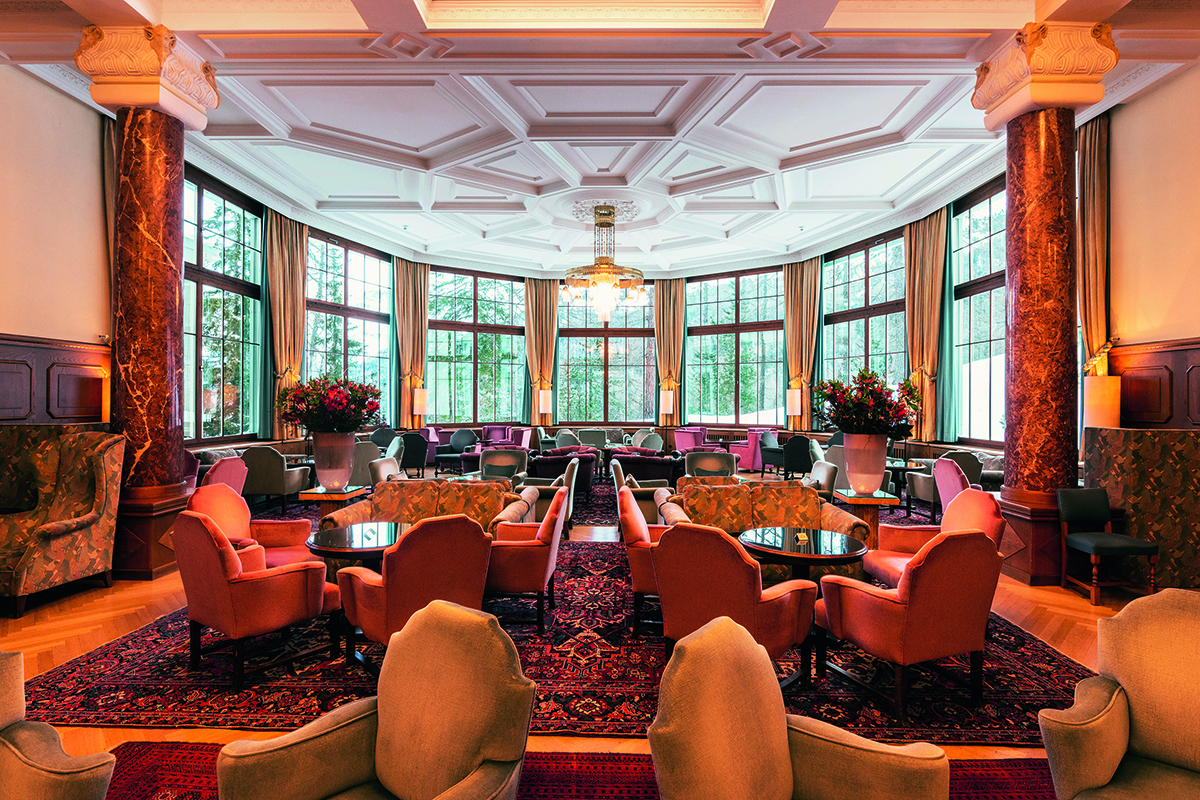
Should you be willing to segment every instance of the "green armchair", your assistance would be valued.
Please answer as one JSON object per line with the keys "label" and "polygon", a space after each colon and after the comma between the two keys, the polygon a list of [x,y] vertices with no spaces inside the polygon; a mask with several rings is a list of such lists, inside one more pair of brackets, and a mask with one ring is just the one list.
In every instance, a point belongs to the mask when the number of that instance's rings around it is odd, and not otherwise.
{"label": "green armchair", "polygon": [[31,508],[5,509],[11,512],[0,514],[0,595],[11,597],[14,618],[23,615],[28,595],[82,578],[98,575],[110,586],[118,501],[125,437],[100,431],[59,434],[49,426],[44,426],[45,436],[26,436],[6,469],[12,473],[31,475],[37,503]]}

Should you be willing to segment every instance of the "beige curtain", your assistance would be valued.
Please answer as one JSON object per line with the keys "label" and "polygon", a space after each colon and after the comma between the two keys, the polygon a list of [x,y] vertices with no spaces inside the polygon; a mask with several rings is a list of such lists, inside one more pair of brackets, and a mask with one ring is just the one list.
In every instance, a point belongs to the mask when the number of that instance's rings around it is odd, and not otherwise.
{"label": "beige curtain", "polygon": [[397,257],[394,262],[395,274],[395,301],[400,381],[400,416],[397,429],[403,430],[419,428],[423,425],[424,415],[415,414],[413,410],[413,390],[424,386],[428,321],[429,265],[411,262]]}
{"label": "beige curtain", "polygon": [[[305,331],[307,250],[308,226],[285,217],[268,208],[266,224],[266,256],[275,369],[275,398],[282,389],[296,385],[300,381]],[[304,434],[297,426],[283,424],[275,411],[273,429],[275,439],[296,438]]]}
{"label": "beige curtain", "polygon": [[654,314],[656,357],[661,391],[673,391],[673,407],[660,409],[664,426],[676,426],[682,424],[682,400],[680,388],[683,343],[685,330],[685,279],[656,280],[654,286]]}
{"label": "beige curtain", "polygon": [[788,388],[803,390],[801,414],[788,417],[788,428],[794,430],[812,430],[811,388],[820,320],[820,295],[822,260],[818,257],[799,263],[784,264],[783,269],[784,301],[784,331],[789,379]]}
{"label": "beige curtain", "polygon": [[911,378],[922,395],[912,438],[922,441],[933,441],[936,437],[936,398],[935,387],[938,376],[939,339],[949,214],[948,208],[942,208],[925,218],[909,224],[904,229],[906,300],[905,306],[909,364],[912,370]]}
{"label": "beige curtain", "polygon": [[[1104,114],[1081,126],[1077,133],[1079,169],[1078,248],[1078,301],[1084,348],[1084,362],[1088,361],[1101,349],[1108,339],[1108,314],[1107,310],[1109,223],[1108,115]],[[1087,371],[1092,375],[1108,375],[1108,361],[1106,353]]]}
{"label": "beige curtain", "polygon": [[553,412],[541,413],[539,391],[553,389],[554,356],[558,333],[557,320],[559,285],[557,280],[527,278],[525,282],[526,292],[526,350],[532,390],[531,407],[531,426],[552,424]]}

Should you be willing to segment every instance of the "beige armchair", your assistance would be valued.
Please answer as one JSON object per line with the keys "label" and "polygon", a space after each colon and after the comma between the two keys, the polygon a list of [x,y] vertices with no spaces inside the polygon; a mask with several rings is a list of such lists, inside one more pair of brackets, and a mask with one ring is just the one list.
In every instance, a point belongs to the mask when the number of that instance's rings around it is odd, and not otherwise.
{"label": "beige armchair", "polygon": [[0,651],[0,800],[25,800],[29,798],[53,798],[59,800],[104,800],[113,773],[116,758],[108,752],[79,757],[70,756],[63,750],[58,732],[46,723],[25,721],[24,669],[22,653]]}
{"label": "beige armchair", "polygon": [[281,511],[286,512],[287,496],[299,492],[308,486],[310,470],[307,466],[291,468],[287,466],[283,455],[273,448],[265,445],[248,447],[242,454],[242,459],[245,463],[248,471],[242,493],[246,496],[257,495],[280,496]]}
{"label": "beige armchair", "polygon": [[794,798],[798,800],[880,800],[901,797],[911,800],[947,800],[949,793],[949,763],[945,752],[927,742],[895,747],[870,741],[818,720],[786,714],[782,694],[767,653],[745,629],[727,617],[719,617],[678,642],[661,680],[657,717],[648,732],[661,800],[733,800],[737,798]]}
{"label": "beige armchair", "polygon": [[512,800],[516,797],[535,694],[535,684],[523,676],[515,646],[491,615],[436,600],[413,615],[405,627],[391,637],[378,682],[378,696],[349,703],[297,730],[268,741],[238,740],[223,747],[216,766],[221,800],[260,800],[267,797],[320,798],[344,797],[371,798],[402,797]]}
{"label": "beige armchair", "polygon": [[1200,732],[1195,725],[1200,716],[1200,696],[1194,676],[1196,655],[1200,650],[1200,595],[1185,590],[1169,589],[1133,601],[1114,617],[1098,621],[1098,676],[1077,683],[1074,705],[1066,710],[1041,710],[1039,720],[1058,800],[1105,800],[1109,798],[1154,798],[1158,800],[1181,800],[1200,797]]}

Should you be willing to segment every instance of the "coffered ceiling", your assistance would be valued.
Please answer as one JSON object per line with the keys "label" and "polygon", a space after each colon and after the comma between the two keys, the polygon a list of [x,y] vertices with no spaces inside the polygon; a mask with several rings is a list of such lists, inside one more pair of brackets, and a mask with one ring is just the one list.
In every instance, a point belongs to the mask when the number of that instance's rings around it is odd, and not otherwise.
{"label": "coffered ceiling", "polygon": [[970,101],[977,67],[1026,22],[1043,19],[1111,22],[1122,61],[1106,77],[1105,102],[1080,113],[1082,120],[1147,89],[1200,57],[1200,11],[1192,0],[644,0],[587,3],[570,0],[0,0],[0,55],[88,103],[88,81],[71,63],[82,26],[165,24],[193,53],[215,65],[221,102],[204,131],[188,134],[188,160],[274,207],[330,232],[425,261],[521,274],[554,274],[592,259],[591,216],[578,210],[596,200],[618,201],[625,212],[616,232],[618,260],[654,275],[683,275],[805,258],[920,217],[1003,170],[1003,135],[988,132]]}

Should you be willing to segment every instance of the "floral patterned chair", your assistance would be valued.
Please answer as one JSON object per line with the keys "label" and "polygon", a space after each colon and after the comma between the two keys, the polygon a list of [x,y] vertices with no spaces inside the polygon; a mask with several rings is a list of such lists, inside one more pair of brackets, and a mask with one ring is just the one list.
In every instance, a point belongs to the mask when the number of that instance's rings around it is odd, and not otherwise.
{"label": "floral patterned chair", "polygon": [[0,513],[0,595],[12,597],[14,617],[22,616],[28,595],[75,580],[98,575],[110,586],[112,562],[125,437],[100,431],[59,434],[62,429],[55,426],[22,426],[37,430],[9,433],[9,437],[22,437],[23,443],[7,442],[0,450],[17,456],[6,463],[0,481],[24,494],[22,498],[6,491],[0,502],[7,513]]}
{"label": "floral patterned chair", "polygon": [[416,522],[430,517],[463,514],[471,518],[489,531],[501,522],[529,522],[539,494],[535,488],[527,488],[519,495],[508,492],[509,482],[503,481],[420,480],[397,480],[380,483],[371,497],[338,510],[321,519],[321,528],[339,527],[371,521]]}

